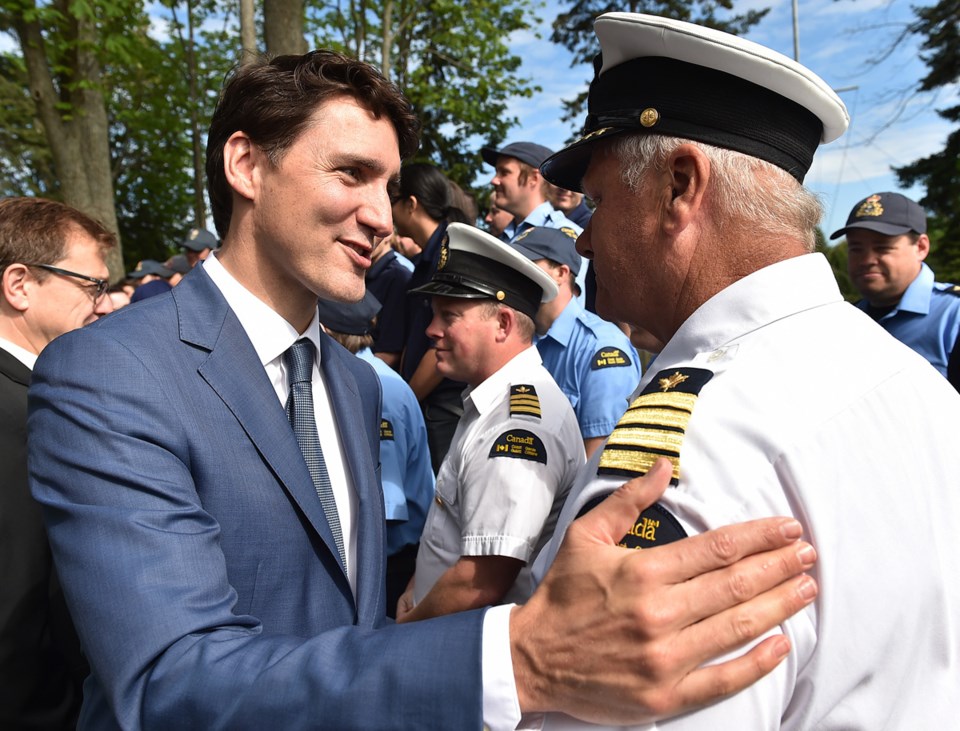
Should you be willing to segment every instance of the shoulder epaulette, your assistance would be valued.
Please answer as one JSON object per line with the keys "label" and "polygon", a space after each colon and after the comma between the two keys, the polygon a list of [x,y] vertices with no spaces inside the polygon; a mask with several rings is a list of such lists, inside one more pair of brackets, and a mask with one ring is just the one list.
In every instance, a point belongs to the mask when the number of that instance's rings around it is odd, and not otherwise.
{"label": "shoulder epaulette", "polygon": [[525,384],[519,384],[510,386],[509,416],[521,415],[532,416],[539,419],[542,415],[540,402],[536,390],[533,385]]}
{"label": "shoulder epaulette", "polygon": [[618,423],[603,449],[597,473],[630,477],[645,475],[660,456],[667,457],[674,464],[671,484],[676,485],[679,479],[680,449],[685,436],[685,431],[700,391],[714,375],[710,370],[697,368],[677,368],[662,371],[656,374],[630,406]]}

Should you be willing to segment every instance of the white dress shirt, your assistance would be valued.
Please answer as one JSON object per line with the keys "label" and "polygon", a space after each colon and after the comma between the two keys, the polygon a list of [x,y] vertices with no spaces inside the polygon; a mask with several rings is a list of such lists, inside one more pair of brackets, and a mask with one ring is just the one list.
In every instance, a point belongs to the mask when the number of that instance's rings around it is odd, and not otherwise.
{"label": "white dress shirt", "polygon": [[32,371],[38,356],[35,354],[3,338],[0,338],[0,349],[3,349],[20,362],[27,368]]}
{"label": "white dress shirt", "polygon": [[317,431],[335,499],[344,542],[350,587],[356,597],[356,569],[357,535],[356,516],[358,509],[358,497],[348,469],[338,426],[331,406],[327,389],[320,367],[320,327],[316,311],[306,331],[300,333],[280,315],[250,292],[225,269],[214,253],[204,261],[204,270],[221,292],[242,326],[257,353],[281,404],[285,405],[289,392],[289,385],[282,357],[286,350],[299,339],[308,338],[316,348],[316,359],[313,372],[312,388]]}

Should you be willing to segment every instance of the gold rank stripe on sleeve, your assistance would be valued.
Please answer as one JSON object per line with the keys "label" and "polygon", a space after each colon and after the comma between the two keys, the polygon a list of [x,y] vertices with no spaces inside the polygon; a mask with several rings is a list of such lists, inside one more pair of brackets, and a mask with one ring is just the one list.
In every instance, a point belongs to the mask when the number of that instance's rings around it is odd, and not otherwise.
{"label": "gold rank stripe on sleeve", "polygon": [[700,391],[713,375],[711,371],[695,368],[679,368],[659,372],[632,403],[615,428],[604,447],[598,467],[598,474],[632,477],[646,474],[660,456],[668,458],[673,466],[671,484],[678,485],[680,473],[680,454],[687,426]]}
{"label": "gold rank stripe on sleeve", "polygon": [[509,416],[522,415],[532,416],[538,418],[542,417],[540,402],[536,391],[533,385],[525,384],[512,385],[510,391]]}

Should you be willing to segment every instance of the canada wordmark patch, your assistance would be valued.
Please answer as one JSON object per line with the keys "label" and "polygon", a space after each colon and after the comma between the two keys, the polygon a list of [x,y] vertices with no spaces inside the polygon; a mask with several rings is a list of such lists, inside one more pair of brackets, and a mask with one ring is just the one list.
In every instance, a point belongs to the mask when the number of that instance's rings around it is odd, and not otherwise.
{"label": "canada wordmark patch", "polygon": [[381,419],[380,426],[380,437],[381,441],[386,440],[393,440],[395,439],[393,426],[389,420],[385,419]]}
{"label": "canada wordmark patch", "polygon": [[[687,533],[675,516],[659,503],[655,503],[642,512],[633,525],[618,543],[621,547],[633,549],[649,548],[670,543],[687,537]],[[587,502],[577,515],[578,518],[598,505],[606,496],[601,495]]]}
{"label": "canada wordmark patch", "polygon": [[547,464],[547,455],[545,447],[540,437],[530,431],[522,429],[512,429],[499,435],[492,446],[488,458],[497,458],[501,457],[521,459]]}
{"label": "canada wordmark patch", "polygon": [[620,348],[612,347],[606,347],[598,350],[593,356],[591,362],[591,370],[598,370],[611,367],[625,367],[633,364],[627,353]]}

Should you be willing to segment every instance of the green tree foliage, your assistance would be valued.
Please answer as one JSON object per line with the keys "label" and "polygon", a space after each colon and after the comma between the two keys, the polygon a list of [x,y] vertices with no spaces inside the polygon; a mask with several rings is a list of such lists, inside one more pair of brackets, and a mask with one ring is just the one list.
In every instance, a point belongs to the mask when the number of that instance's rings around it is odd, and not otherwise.
{"label": "green tree foliage", "polygon": [[454,0],[352,0],[308,14],[315,46],[335,48],[377,65],[406,92],[423,124],[422,145],[416,159],[435,163],[464,187],[470,186],[482,164],[477,152],[478,140],[500,143],[517,120],[508,110],[508,102],[513,96],[530,96],[537,88],[519,74],[520,58],[510,52],[509,39],[512,32],[530,29],[530,0],[487,0],[467,3]]}
{"label": "green tree foliage", "polygon": [[848,272],[847,261],[848,263],[846,239],[842,239],[837,245],[830,245],[821,229],[817,227],[815,231],[816,239],[816,250],[824,254],[830,264],[840,290],[845,299],[849,302],[857,302],[862,298],[853,285]]}
{"label": "green tree foliage", "polygon": [[[960,282],[960,104],[938,111],[941,117],[959,126],[948,136],[945,147],[941,151],[894,170],[902,184],[907,187],[921,182],[926,188],[926,194],[920,201],[931,215],[928,234],[932,245],[928,261],[941,281]],[[924,37],[921,56],[928,68],[928,73],[920,82],[920,91],[932,91],[953,85],[960,81],[960,0],[942,0],[934,5],[916,9],[917,19],[910,27],[910,32]]]}
{"label": "green tree foliage", "polygon": [[[69,25],[47,8],[32,15],[19,0],[0,0],[0,27],[13,28],[15,23],[34,18],[43,19],[42,34],[58,94],[57,107],[66,123],[86,113],[71,98],[72,87],[94,85],[104,98],[108,140],[108,167],[112,188],[110,198],[123,247],[123,260],[110,265],[114,279],[144,258],[164,259],[176,250],[184,232],[198,221],[204,226],[203,177],[195,174],[195,156],[202,158],[203,136],[223,78],[236,56],[237,46],[230,16],[222,14],[215,2],[166,3],[170,34],[160,41],[148,34],[150,21],[140,0],[98,0],[88,8],[97,19],[94,48],[99,69],[97,81],[77,81],[76,54],[70,52],[77,42],[69,40]],[[83,205],[63,189],[63,176],[52,155],[50,141],[30,91],[23,55],[15,53],[0,54],[0,193],[7,195],[39,195],[67,201],[103,219],[107,217]]]}
{"label": "green tree foliage", "polygon": [[[768,13],[769,9],[751,10],[743,14],[731,15],[734,0],[630,0],[625,3],[612,0],[572,0],[567,11],[562,13],[554,20],[551,41],[563,46],[573,54],[571,67],[591,62],[600,50],[593,29],[593,23],[597,16],[607,12],[622,11],[646,13],[699,24],[734,34],[743,34],[757,23]],[[564,113],[562,119],[579,125],[585,114],[587,92],[583,91],[575,97],[564,101]]]}

